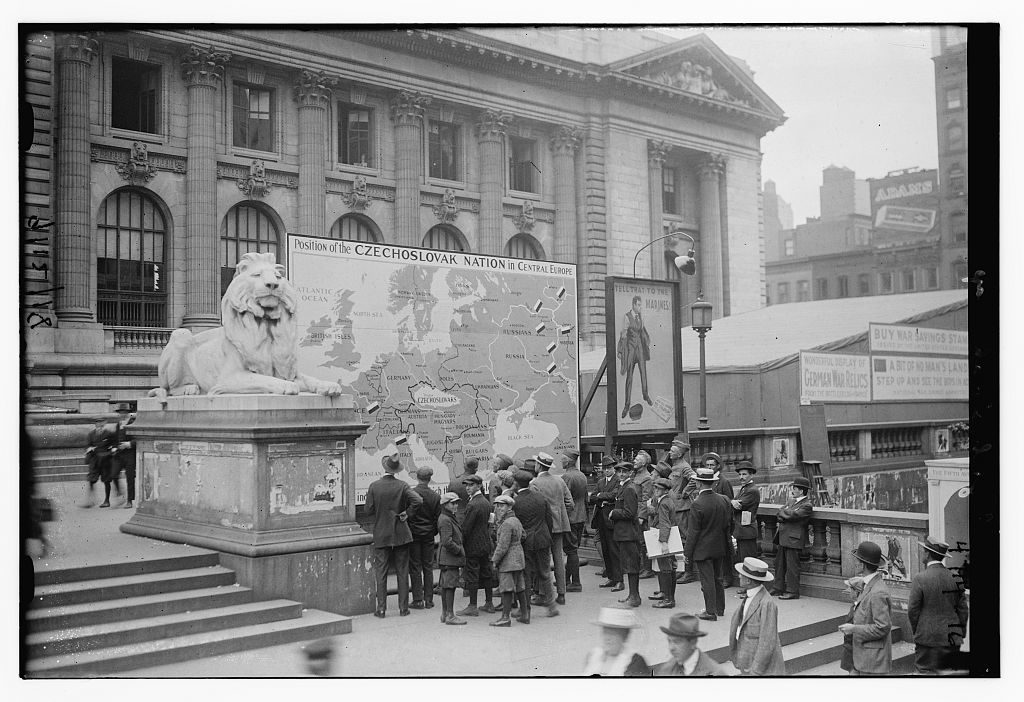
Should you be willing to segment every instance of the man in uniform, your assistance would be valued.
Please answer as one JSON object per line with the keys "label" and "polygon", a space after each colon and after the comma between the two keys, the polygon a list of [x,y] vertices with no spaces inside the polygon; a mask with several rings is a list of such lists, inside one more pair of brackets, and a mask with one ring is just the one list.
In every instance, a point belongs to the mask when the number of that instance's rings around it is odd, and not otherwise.
{"label": "man in uniform", "polygon": [[[634,457],[634,476],[632,481],[637,490],[639,502],[638,511],[638,517],[641,533],[647,530],[649,519],[649,502],[653,496],[653,478],[650,471],[651,463],[651,456],[646,450],[639,450]],[[641,553],[641,564],[640,579],[646,579],[654,577],[650,560],[642,548]]]}
{"label": "man in uniform", "polygon": [[725,559],[727,555],[726,541],[730,536],[732,521],[732,508],[727,499],[713,490],[713,484],[716,480],[714,471],[710,468],[699,468],[694,479],[701,485],[697,496],[693,503],[689,519],[687,539],[684,549],[687,562],[693,561],[699,576],[706,608],[696,616],[701,619],[714,621],[725,613],[724,589],[722,584]]}
{"label": "man in uniform", "polygon": [[604,456],[602,460],[603,477],[598,480],[595,492],[590,496],[590,503],[596,505],[592,525],[597,531],[601,547],[606,581],[598,586],[621,589],[622,575],[619,564],[617,547],[612,535],[613,527],[609,514],[614,505],[619,483],[615,473],[616,460],[610,456]]}
{"label": "man in uniform", "polygon": [[771,592],[782,600],[799,599],[800,564],[799,559],[800,553],[809,543],[807,531],[808,524],[813,511],[813,507],[807,495],[810,489],[810,483],[804,476],[798,476],[794,481],[791,488],[791,500],[777,512],[777,526],[774,541],[778,546],[775,561],[775,573],[777,588]]}
{"label": "man in uniform", "polygon": [[[642,604],[639,593],[640,551],[641,537],[638,516],[638,492],[632,481],[634,467],[632,462],[624,461],[617,464],[616,473],[619,483],[614,506],[609,516],[613,524],[613,533],[612,537],[616,544],[621,570],[628,584],[628,595],[619,602],[637,608]],[[613,592],[623,589],[621,585],[612,588]]]}
{"label": "man in uniform", "polygon": [[926,535],[925,542],[919,542],[924,567],[912,580],[908,605],[908,617],[914,634],[916,671],[921,674],[933,675],[948,670],[959,668],[955,659],[962,644],[968,620],[969,610],[963,588],[944,565],[943,561],[949,549],[949,545]]}
{"label": "man in uniform", "polygon": [[389,567],[393,565],[396,572],[398,587],[399,612],[402,617],[409,614],[409,557],[408,545],[413,539],[407,520],[422,503],[422,498],[405,482],[397,478],[402,469],[398,453],[382,456],[382,463],[385,473],[383,477],[371,483],[368,489],[364,506],[365,514],[373,519],[373,568],[376,585],[376,608],[374,614],[380,618],[385,618],[387,591],[387,575]]}
{"label": "man in uniform", "polygon": [[[671,443],[669,450],[669,460],[672,466],[672,471],[670,478],[673,482],[673,488],[671,494],[677,510],[677,521],[682,539],[685,541],[688,530],[688,521],[693,498],[697,491],[697,486],[693,478],[695,474],[687,459],[690,451],[690,445],[677,436]],[[682,584],[687,584],[698,580],[693,563],[687,561],[683,572],[676,581]]]}
{"label": "man in uniform", "polygon": [[580,579],[578,549],[583,535],[587,513],[587,479],[578,466],[579,452],[574,449],[564,451],[563,458],[564,472],[561,477],[566,484],[573,501],[573,509],[569,513],[570,531],[564,536],[563,549],[565,554],[566,592],[582,592],[582,584]]}
{"label": "man in uniform", "polygon": [[547,453],[541,452],[535,458],[541,473],[532,481],[532,486],[547,500],[552,516],[552,543],[551,547],[554,566],[554,573],[557,596],[557,604],[564,605],[566,588],[565,575],[565,563],[563,546],[565,538],[571,529],[569,515],[575,508],[574,501],[565,482],[549,472],[555,459]]}
{"label": "man in uniform", "polygon": [[639,365],[643,400],[649,405],[653,404],[648,392],[647,362],[650,358],[650,338],[641,316],[641,297],[637,295],[632,298],[632,309],[624,315],[622,328],[617,348],[617,355],[621,363],[620,374],[625,374],[624,395],[624,405],[621,417],[625,418],[630,407],[630,397],[632,388],[634,368]]}

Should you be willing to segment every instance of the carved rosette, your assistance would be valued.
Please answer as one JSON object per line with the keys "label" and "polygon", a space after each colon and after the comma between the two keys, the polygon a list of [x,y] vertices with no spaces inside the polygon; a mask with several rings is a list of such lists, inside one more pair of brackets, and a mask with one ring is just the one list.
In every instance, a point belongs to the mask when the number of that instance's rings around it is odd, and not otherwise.
{"label": "carved rosette", "polygon": [[425,109],[431,103],[431,98],[418,92],[402,90],[391,99],[391,105],[392,117],[396,125],[415,125],[421,123],[424,116]]}
{"label": "carved rosette", "polygon": [[516,226],[518,233],[531,233],[536,222],[536,218],[534,214],[534,208],[532,202],[528,200],[524,200],[519,214],[513,217],[513,224]]}
{"label": "carved rosette", "polygon": [[263,161],[257,159],[252,161],[248,177],[237,180],[238,188],[250,198],[262,198],[266,196],[271,186],[266,176],[265,165]]}
{"label": "carved rosette", "polygon": [[446,188],[440,204],[432,208],[433,212],[441,223],[451,223],[455,221],[458,215],[459,209],[455,201],[455,196],[454,191]]}
{"label": "carved rosette", "polygon": [[558,128],[550,140],[550,147],[555,154],[562,154],[573,155],[580,146],[582,141],[582,132],[579,128],[563,125]]}
{"label": "carved rosette", "polygon": [[342,195],[342,199],[349,208],[353,210],[365,210],[373,198],[368,193],[367,180],[361,175],[355,177],[351,191]]}
{"label": "carved rosette", "polygon": [[505,135],[515,119],[513,115],[502,111],[488,110],[481,111],[476,127],[480,138],[500,138]]}
{"label": "carved rosette", "polygon": [[224,66],[231,58],[229,53],[215,50],[211,47],[202,47],[192,44],[181,59],[182,77],[190,85],[197,85],[218,86],[223,78]]}
{"label": "carved rosette", "polygon": [[708,153],[701,161],[699,165],[699,173],[702,178],[716,178],[726,171],[726,159],[723,155],[715,153]]}
{"label": "carved rosette", "polygon": [[80,33],[58,34],[57,39],[57,57],[59,61],[79,61],[91,65],[92,58],[97,54],[99,45],[96,39],[97,33]]}
{"label": "carved rosette", "polygon": [[333,91],[338,83],[338,79],[328,75],[322,71],[301,70],[293,89],[294,97],[300,107],[316,107],[325,108],[329,106]]}
{"label": "carved rosette", "polygon": [[667,156],[673,147],[670,143],[658,140],[659,141],[648,141],[648,153],[649,165],[653,167],[660,168],[664,165]]}
{"label": "carved rosette", "polygon": [[136,186],[145,185],[156,175],[156,170],[150,162],[147,145],[139,142],[134,142],[132,148],[128,162],[116,164],[115,169],[123,179]]}

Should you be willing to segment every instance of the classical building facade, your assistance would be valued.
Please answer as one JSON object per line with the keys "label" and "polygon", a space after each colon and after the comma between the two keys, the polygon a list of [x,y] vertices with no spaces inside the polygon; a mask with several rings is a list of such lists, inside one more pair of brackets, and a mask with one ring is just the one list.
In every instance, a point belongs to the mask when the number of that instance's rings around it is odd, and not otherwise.
{"label": "classical building facade", "polygon": [[[682,281],[684,302],[703,290],[720,317],[764,305],[764,256],[760,195],[760,138],[785,120],[782,110],[758,87],[746,65],[729,57],[702,34],[678,41],[654,32],[569,29],[547,31],[424,29],[362,31],[235,28],[193,30],[161,27],[97,33],[40,28],[24,33],[23,181],[23,323],[30,402],[88,412],[133,399],[155,382],[156,357],[172,328],[202,329],[219,325],[219,301],[239,257],[249,251],[272,251],[283,261],[287,233],[569,262],[578,266],[580,340],[585,350],[604,345],[604,277],[633,274],[634,253],[668,231],[683,230],[697,241],[698,275]],[[677,237],[650,246],[637,260],[636,276],[663,279],[677,274],[670,259],[689,248],[689,240]]]}

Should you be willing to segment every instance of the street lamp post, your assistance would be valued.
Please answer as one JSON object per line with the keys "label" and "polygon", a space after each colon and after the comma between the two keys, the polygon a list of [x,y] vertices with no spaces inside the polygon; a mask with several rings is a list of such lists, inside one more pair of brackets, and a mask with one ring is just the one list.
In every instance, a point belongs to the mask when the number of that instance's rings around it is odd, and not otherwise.
{"label": "street lamp post", "polygon": [[698,295],[698,300],[691,305],[691,326],[698,333],[700,342],[700,415],[698,419],[698,430],[710,430],[709,421],[707,415],[706,392],[705,338],[706,334],[712,327],[712,304],[703,300],[703,292]]}

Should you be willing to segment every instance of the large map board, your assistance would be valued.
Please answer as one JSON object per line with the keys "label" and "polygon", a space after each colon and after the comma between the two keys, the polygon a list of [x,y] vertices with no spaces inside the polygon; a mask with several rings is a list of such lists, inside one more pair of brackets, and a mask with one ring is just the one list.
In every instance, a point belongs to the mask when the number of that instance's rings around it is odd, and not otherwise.
{"label": "large map board", "polygon": [[369,483],[382,476],[381,457],[398,450],[405,471],[400,475],[411,482],[417,468],[433,467],[433,488],[442,490],[472,456],[481,460],[481,475],[487,478],[486,460],[501,452],[519,460],[543,451],[555,456],[579,444],[576,266],[570,264],[288,235],[288,270],[298,298],[299,368],[304,372],[341,383],[344,392],[352,393],[370,429],[355,445],[356,503],[363,504]]}

